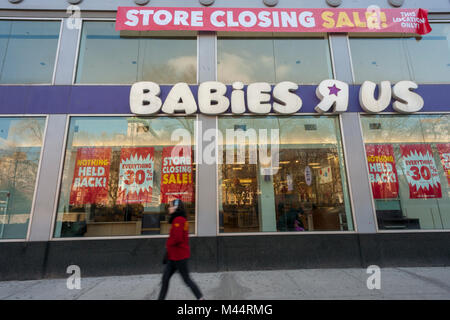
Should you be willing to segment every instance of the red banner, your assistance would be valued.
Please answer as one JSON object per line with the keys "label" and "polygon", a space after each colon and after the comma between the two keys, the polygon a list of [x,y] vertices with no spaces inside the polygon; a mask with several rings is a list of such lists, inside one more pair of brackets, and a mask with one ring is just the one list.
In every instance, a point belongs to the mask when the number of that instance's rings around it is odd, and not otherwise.
{"label": "red banner", "polygon": [[70,200],[70,205],[99,204],[106,204],[108,197],[108,186],[110,166],[111,148],[79,148],[77,154],[72,185],[71,189]]}
{"label": "red banner", "polygon": [[397,198],[398,194],[399,186],[397,172],[395,162],[394,153],[392,145],[365,145],[369,170],[369,179],[371,183],[373,195],[374,199],[380,199]]}
{"label": "red banner", "polygon": [[162,197],[161,202],[166,203],[174,199],[180,199],[184,202],[194,202],[194,195],[193,172],[191,147],[183,146],[178,146],[176,147],[164,147],[162,154],[161,194]]}
{"label": "red banner", "polygon": [[436,146],[438,150],[443,168],[446,176],[447,178],[448,185],[450,186],[450,144],[448,143],[446,144],[437,144]]}
{"label": "red banner", "polygon": [[119,204],[134,203],[151,203],[152,201],[153,178],[154,164],[154,147],[139,147],[137,148],[122,148],[121,153],[119,172],[118,192],[117,203]]}
{"label": "red banner", "polygon": [[426,198],[441,198],[442,196],[441,186],[438,172],[430,145],[419,144],[421,145],[400,145],[400,150],[404,165],[406,178],[409,185],[411,199]]}
{"label": "red banner", "polygon": [[286,9],[260,8],[192,8],[170,7],[118,7],[116,22],[116,30],[133,30],[138,31],[161,30],[184,30],[217,31],[266,32],[379,32],[425,34],[431,31],[427,16],[427,10],[421,9],[332,9],[326,8],[306,9],[284,8]]}

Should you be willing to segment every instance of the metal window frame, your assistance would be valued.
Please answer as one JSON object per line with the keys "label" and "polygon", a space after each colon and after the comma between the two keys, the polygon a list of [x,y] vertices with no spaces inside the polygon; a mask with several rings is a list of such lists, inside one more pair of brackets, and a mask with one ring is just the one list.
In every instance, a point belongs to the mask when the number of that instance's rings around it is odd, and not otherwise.
{"label": "metal window frame", "polygon": [[333,47],[331,39],[332,35],[331,33],[326,33],[326,38],[328,42],[329,55],[330,59],[332,76],[332,79],[337,80],[336,66],[335,62],[334,53],[335,52]]}
{"label": "metal window frame", "polygon": [[[114,83],[77,83],[76,79],[78,71],[81,46],[82,35],[84,26],[84,22],[114,22],[117,20],[114,18],[80,18],[81,23],[81,27],[79,31],[77,43],[77,47],[75,56],[75,60],[73,66],[74,66],[71,85],[74,86],[130,86],[134,83],[125,84],[121,83],[116,84]],[[199,40],[198,31],[195,36],[197,52],[196,53],[196,59],[197,63],[196,70],[196,83],[188,83],[188,85],[195,85],[199,84]],[[157,83],[161,86],[168,85],[173,85],[173,83],[167,83],[169,84],[161,83]],[[186,38],[191,38],[188,35]],[[194,36],[191,36],[193,38]]]}
{"label": "metal window frame", "polygon": [[0,243],[5,242],[24,242],[24,241],[28,242],[30,238],[31,229],[32,221],[34,216],[34,212],[36,199],[37,189],[39,184],[40,178],[40,173],[42,164],[43,152],[45,145],[47,139],[46,138],[48,123],[48,114],[0,114],[0,118],[40,118],[45,119],[45,122],[43,134],[43,138],[41,142],[41,148],[40,152],[38,165],[38,169],[36,173],[35,185],[34,187],[32,201],[30,209],[29,218],[26,235],[24,238],[4,239],[0,238]]}
{"label": "metal window frame", "polygon": [[53,67],[53,71],[50,83],[31,83],[27,84],[21,83],[16,83],[0,84],[0,86],[44,86],[55,85],[56,72],[57,68],[60,49],[62,36],[62,33],[64,22],[63,18],[50,18],[20,17],[0,17],[0,21],[9,21],[7,20],[16,21],[60,21],[60,27],[56,51],[54,63]]}
{"label": "metal window frame", "polygon": [[[65,158],[67,147],[71,118],[78,117],[93,118],[97,117],[110,118],[122,118],[126,117],[143,118],[151,118],[168,117],[164,114],[153,115],[149,117],[139,117],[133,114],[67,114],[64,141],[61,156],[60,168],[58,174],[58,178],[56,194],[53,208],[50,232],[48,241],[61,241],[106,240],[131,239],[165,238],[169,238],[169,235],[143,235],[121,236],[109,236],[87,237],[55,237],[56,220],[58,216],[58,207],[64,170]],[[189,237],[198,237],[198,180],[197,159],[196,158],[195,195],[195,234],[189,234]],[[196,142],[197,133],[198,128],[194,123],[194,142]],[[195,117],[191,116],[194,122],[198,119],[198,115],[196,113]],[[187,116],[170,116],[173,117],[180,117],[184,118]],[[197,154],[198,149],[197,147],[195,153]]]}
{"label": "metal window frame", "polygon": [[[384,230],[379,228],[378,223],[376,212],[375,200],[373,196],[372,187],[371,183],[369,183],[371,192],[370,196],[372,201],[372,205],[374,218],[376,225],[376,233],[419,233],[442,232],[449,232],[450,228],[446,229],[445,228],[439,229],[410,229],[402,230],[398,229],[394,230]],[[359,112],[358,115],[363,141],[364,149],[365,147],[364,137],[362,127],[361,116],[388,115],[395,115],[401,117],[405,116],[424,115],[441,115],[450,114],[450,111],[442,112],[419,112],[421,111],[411,114],[401,114],[394,112],[383,112],[377,113]],[[367,172],[369,172],[367,157],[366,153],[364,153],[365,164],[366,166]]]}
{"label": "metal window frame", "polygon": [[[219,170],[218,163],[219,159],[218,148],[218,140],[215,141],[216,155],[216,166],[217,196],[216,194],[217,202],[217,210],[216,214],[217,218],[217,237],[226,236],[244,236],[267,235],[293,235],[304,236],[318,234],[354,234],[358,233],[358,227],[356,220],[350,181],[348,171],[348,167],[345,159],[346,149],[343,132],[342,131],[342,123],[341,116],[334,113],[327,112],[320,115],[323,116],[331,116],[334,118],[338,118],[339,130],[341,140],[343,157],[342,161],[344,161],[345,172],[347,184],[347,192],[349,196],[351,214],[353,221],[353,230],[339,231],[340,230],[326,231],[314,231],[300,232],[296,231],[280,232],[281,231],[273,232],[265,232],[261,231],[257,232],[238,232],[220,233],[220,212],[219,208],[220,194],[221,190],[219,184]],[[232,114],[225,114],[220,116],[216,116],[216,137],[219,130],[218,126],[219,118],[236,116]],[[317,116],[317,113],[303,113],[291,115],[292,116],[298,117],[307,116]],[[260,116],[273,116],[284,117],[276,113],[270,113]],[[239,114],[241,116],[254,116],[254,114],[248,113]]]}

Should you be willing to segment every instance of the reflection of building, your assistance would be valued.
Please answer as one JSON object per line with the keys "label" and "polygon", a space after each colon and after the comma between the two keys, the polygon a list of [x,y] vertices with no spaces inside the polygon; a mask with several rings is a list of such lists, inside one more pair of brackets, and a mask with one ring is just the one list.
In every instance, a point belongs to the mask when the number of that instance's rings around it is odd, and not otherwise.
{"label": "reflection of building", "polygon": [[136,136],[140,133],[150,132],[154,134],[147,121],[146,121],[142,119],[138,119],[130,118],[128,122],[127,136]]}
{"label": "reflection of building", "polygon": [[[5,260],[0,266],[0,278],[13,279],[65,276],[67,264],[79,264],[84,275],[98,275],[160,272],[165,238],[170,228],[163,195],[193,197],[187,204],[193,256],[192,270],[205,271],[280,268],[387,266],[449,265],[450,184],[442,164],[449,156],[449,103],[446,94],[450,88],[449,47],[450,4],[440,0],[441,9],[429,8],[433,31],[430,35],[415,36],[373,32],[371,36],[334,30],[328,34],[304,33],[242,33],[181,31],[171,32],[116,32],[114,20],[118,6],[130,6],[130,0],[80,1],[83,18],[81,30],[67,28],[66,1],[41,0],[38,4],[28,1],[0,4],[0,38],[10,41],[9,46],[0,46],[5,53],[0,70],[0,193],[0,243]],[[272,86],[283,81],[298,83],[303,107],[294,115],[281,115],[275,112],[255,115],[248,112],[247,87],[243,89],[246,106],[244,114],[226,112],[218,116],[173,114],[138,117],[130,113],[130,85],[137,81],[150,81],[160,84],[159,98],[165,102],[175,83],[187,82],[196,102],[200,82],[217,81],[228,84],[226,97],[231,100],[231,83],[237,81],[248,83],[265,82]],[[374,82],[410,80],[419,84],[417,92],[426,102],[424,108],[415,115],[398,114],[390,105],[379,115],[365,113],[358,101],[359,86],[367,79]],[[70,201],[77,161],[77,153],[80,148],[111,149],[108,166],[106,199],[75,204]],[[123,148],[153,148],[152,194],[147,201],[118,202],[119,167]],[[255,163],[250,163],[248,149],[261,150],[261,140],[228,143],[213,139],[208,134],[220,132],[226,138],[226,129],[259,135],[261,130],[279,130],[279,157],[274,175],[264,174],[260,153]],[[411,189],[407,177],[415,169],[407,169],[402,149],[419,150],[423,144],[431,151],[440,186],[429,187],[427,192]],[[365,146],[391,146],[398,185],[378,180],[380,197],[373,196]],[[317,84],[326,79],[336,79],[349,84],[349,110],[340,114],[315,112]],[[176,144],[172,135],[178,128],[188,132],[193,143],[190,164],[178,159],[171,164],[166,152]],[[219,147],[246,148],[245,163],[215,163],[214,159],[226,159],[225,152],[212,150],[216,143]],[[216,0],[213,7],[251,7],[269,10],[262,1]],[[274,9],[311,7],[307,0],[284,0]],[[143,182],[149,173],[131,163],[128,179]],[[362,8],[374,4],[383,10],[391,8],[386,0],[364,0],[357,4]],[[202,7],[198,0],[173,1],[172,6]],[[382,175],[385,161],[376,160],[374,171]],[[95,193],[96,174],[92,174],[88,192]],[[418,167],[417,181],[425,182],[427,175]],[[325,1],[316,1],[319,8],[331,9]],[[294,229],[300,220],[305,230]],[[164,181],[180,188],[163,187]]]}

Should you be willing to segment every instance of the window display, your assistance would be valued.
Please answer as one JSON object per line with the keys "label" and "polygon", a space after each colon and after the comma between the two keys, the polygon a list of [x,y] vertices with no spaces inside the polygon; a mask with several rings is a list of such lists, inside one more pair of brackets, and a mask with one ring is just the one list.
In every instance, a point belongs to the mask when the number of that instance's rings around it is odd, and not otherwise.
{"label": "window display", "polygon": [[415,115],[403,116],[383,115],[371,116],[367,115],[361,118],[366,149],[370,180],[375,204],[379,229],[387,230],[398,229],[445,229],[450,228],[450,183],[449,177],[450,141],[450,115]]}
{"label": "window display", "polygon": [[[219,208],[220,232],[228,233],[237,232],[318,231],[354,231],[343,158],[343,153],[337,117],[297,116],[281,117],[270,116],[266,117],[219,117],[219,129],[224,137],[223,154],[218,156],[224,158],[219,166]],[[269,142],[271,162],[269,167],[264,159],[268,154],[264,142]],[[237,154],[229,156],[230,150]],[[271,139],[277,135],[280,139]],[[272,172],[267,170],[271,166]]]}
{"label": "window display", "polygon": [[[193,156],[194,132],[194,119],[185,117],[166,118],[104,117],[72,117],[70,124],[55,232],[55,237],[89,237],[102,236],[167,234],[170,226],[167,221],[166,207],[170,200],[178,198],[185,202],[192,233],[195,225],[195,164]],[[181,129],[188,135],[191,143],[180,145],[178,140],[173,137],[174,132]]]}

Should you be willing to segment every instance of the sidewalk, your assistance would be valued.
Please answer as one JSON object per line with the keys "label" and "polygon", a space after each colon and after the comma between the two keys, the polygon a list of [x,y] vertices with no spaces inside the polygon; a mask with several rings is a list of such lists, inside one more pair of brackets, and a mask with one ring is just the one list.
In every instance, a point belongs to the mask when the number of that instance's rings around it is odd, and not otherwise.
{"label": "sidewalk", "polygon": [[[191,273],[192,277],[197,283],[208,300],[225,299],[241,300],[264,299],[294,299],[298,300],[311,299],[441,299],[450,300],[450,267],[443,268],[391,268],[381,269],[381,290],[368,290],[365,282],[369,276],[364,269],[316,269],[234,272],[206,273]],[[56,279],[29,281],[14,281],[0,282],[0,299],[143,299],[152,300],[157,298],[160,287],[161,274],[146,275],[81,278],[81,290],[68,290],[66,284],[67,279]],[[177,272],[172,278],[167,299],[195,299],[193,295],[186,287]]]}

